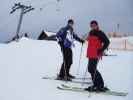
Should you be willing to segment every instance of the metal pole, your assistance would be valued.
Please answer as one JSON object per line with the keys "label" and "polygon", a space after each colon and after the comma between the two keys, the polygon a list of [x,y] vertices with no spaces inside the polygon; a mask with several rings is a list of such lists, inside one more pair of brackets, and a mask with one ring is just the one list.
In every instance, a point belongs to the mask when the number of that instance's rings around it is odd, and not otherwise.
{"label": "metal pole", "polygon": [[34,10],[35,9],[31,6],[26,6],[19,3],[15,4],[12,8],[12,12],[11,10],[10,14],[13,14],[16,10],[21,9],[20,17],[19,20],[17,28],[15,37],[12,39],[15,40],[13,39],[18,40],[19,39],[19,35],[20,31],[23,18],[24,14],[27,14],[25,13],[32,11],[30,10]]}
{"label": "metal pole", "polygon": [[17,40],[19,37],[19,35],[21,27],[24,14],[24,8],[21,8],[21,11],[19,21],[17,28],[16,35]]}

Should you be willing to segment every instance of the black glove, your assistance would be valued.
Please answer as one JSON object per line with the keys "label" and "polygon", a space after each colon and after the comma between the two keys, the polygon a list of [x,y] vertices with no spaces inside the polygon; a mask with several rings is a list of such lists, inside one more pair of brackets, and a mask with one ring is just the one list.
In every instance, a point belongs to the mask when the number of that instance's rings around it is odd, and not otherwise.
{"label": "black glove", "polygon": [[81,38],[81,43],[84,44],[86,42],[82,39]]}
{"label": "black glove", "polygon": [[103,50],[102,49],[98,49],[97,54],[98,52],[98,55],[103,53]]}

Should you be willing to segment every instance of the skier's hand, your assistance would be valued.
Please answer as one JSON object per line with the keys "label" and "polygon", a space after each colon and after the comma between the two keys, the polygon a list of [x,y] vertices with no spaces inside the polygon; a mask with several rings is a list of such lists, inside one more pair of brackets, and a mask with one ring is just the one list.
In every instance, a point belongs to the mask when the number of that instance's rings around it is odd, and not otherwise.
{"label": "skier's hand", "polygon": [[98,49],[97,54],[98,52],[98,55],[103,53],[103,50],[102,49]]}
{"label": "skier's hand", "polygon": [[81,41],[82,45],[85,43],[85,40],[82,39]]}

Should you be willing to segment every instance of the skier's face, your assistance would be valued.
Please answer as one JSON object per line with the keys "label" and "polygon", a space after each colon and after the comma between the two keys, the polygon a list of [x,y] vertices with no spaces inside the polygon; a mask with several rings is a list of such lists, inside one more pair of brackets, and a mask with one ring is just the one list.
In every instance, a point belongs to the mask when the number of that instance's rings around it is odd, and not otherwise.
{"label": "skier's face", "polygon": [[68,25],[71,27],[75,26],[74,25],[74,23],[69,23]]}
{"label": "skier's face", "polygon": [[90,25],[92,31],[93,30],[98,30],[99,28],[100,27],[96,24],[94,23]]}

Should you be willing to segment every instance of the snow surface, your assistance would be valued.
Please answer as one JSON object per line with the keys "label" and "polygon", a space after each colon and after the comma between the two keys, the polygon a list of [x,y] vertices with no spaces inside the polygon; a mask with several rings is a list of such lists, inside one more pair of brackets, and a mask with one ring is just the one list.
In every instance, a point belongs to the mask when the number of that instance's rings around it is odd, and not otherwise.
{"label": "snow surface", "polygon": [[[88,98],[88,94],[72,92],[65,91],[61,91],[56,89],[57,86],[65,82],[46,80],[40,79],[44,76],[54,76],[59,72],[60,66],[62,62],[62,56],[60,50],[60,48],[56,42],[44,41],[31,40],[29,39],[23,38],[18,42],[13,42],[9,44],[0,44],[0,80],[1,78],[0,85],[0,100],[89,100],[87,99],[94,100],[132,100],[133,96],[133,72],[132,74],[133,68],[133,52],[123,51],[109,51],[110,54],[117,54],[118,56],[107,57],[103,57],[102,62],[101,60],[98,67],[104,78],[106,85],[113,90],[116,90],[129,92],[129,95],[127,97],[123,97],[109,96],[97,94],[96,95],[92,94],[90,98]],[[77,71],[80,52],[81,45],[80,44],[76,42],[76,46],[73,50],[74,54],[74,63],[72,66],[71,73],[75,75],[76,75]],[[79,73],[83,77],[87,66],[86,49],[86,43],[83,48],[83,52],[82,56],[81,65],[79,72]],[[89,74],[85,75],[89,77]],[[86,85],[83,86],[86,87]],[[66,83],[69,84],[71,83]]]}

